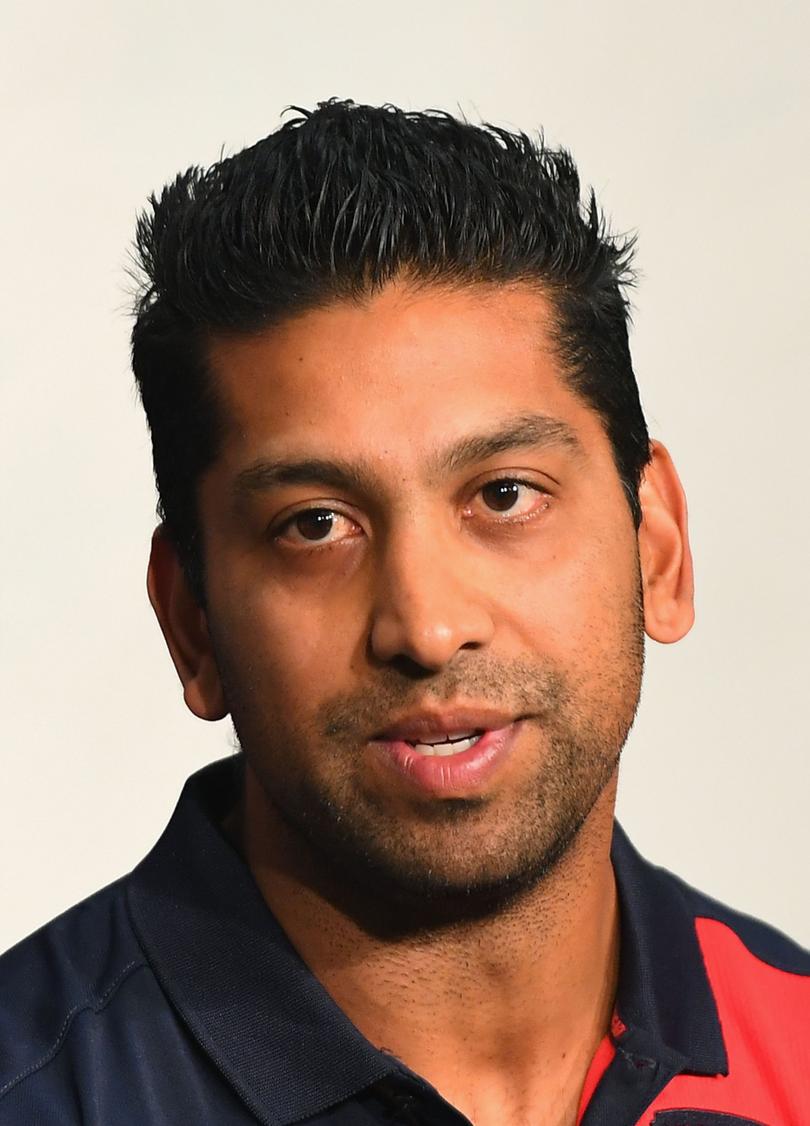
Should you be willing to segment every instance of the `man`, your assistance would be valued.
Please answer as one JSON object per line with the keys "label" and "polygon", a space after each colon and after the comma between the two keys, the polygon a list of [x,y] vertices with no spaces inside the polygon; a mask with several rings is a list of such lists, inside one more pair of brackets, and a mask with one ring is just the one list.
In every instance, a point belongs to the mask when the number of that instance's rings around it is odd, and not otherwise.
{"label": "man", "polygon": [[0,1123],[435,1124],[796,1124],[810,1121],[810,957],[778,933],[717,904],[641,860],[613,820],[618,761],[639,701],[645,633],[661,643],[679,640],[692,626],[692,575],[684,494],[666,449],[648,438],[628,351],[625,297],[631,247],[608,236],[592,196],[583,206],[572,160],[518,135],[426,114],[329,102],[205,173],[193,168],[153,199],[137,230],[146,283],[133,334],[133,365],[151,429],[162,522],[153,539],[148,590],[192,712],[207,720],[231,714],[242,752],[192,777],[162,840],[134,872],[27,939],[2,959]]}

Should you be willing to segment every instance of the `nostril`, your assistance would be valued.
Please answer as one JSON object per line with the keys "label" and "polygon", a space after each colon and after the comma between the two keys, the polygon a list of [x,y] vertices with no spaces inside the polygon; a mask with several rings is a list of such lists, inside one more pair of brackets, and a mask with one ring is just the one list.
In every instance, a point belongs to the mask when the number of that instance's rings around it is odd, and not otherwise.
{"label": "nostril", "polygon": [[390,663],[394,668],[409,680],[420,681],[435,676],[437,670],[429,668],[421,664],[414,659],[405,654],[399,654]]}

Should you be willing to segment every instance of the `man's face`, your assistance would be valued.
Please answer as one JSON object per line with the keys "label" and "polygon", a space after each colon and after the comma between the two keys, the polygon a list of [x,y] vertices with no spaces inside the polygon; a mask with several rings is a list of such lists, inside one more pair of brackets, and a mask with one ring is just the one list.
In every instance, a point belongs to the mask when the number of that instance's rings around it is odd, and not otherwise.
{"label": "man's face", "polygon": [[[611,778],[637,707],[643,660],[643,632],[636,533],[603,427],[595,413],[566,387],[549,340],[549,305],[529,287],[446,289],[395,284],[361,304],[342,302],[298,316],[251,339],[219,340],[210,351],[215,384],[228,428],[220,457],[201,483],[208,621],[224,692],[249,769],[262,786],[268,818],[278,818],[315,860],[408,895],[490,895],[537,880],[566,846]],[[429,742],[481,731],[451,755],[430,754]]]}

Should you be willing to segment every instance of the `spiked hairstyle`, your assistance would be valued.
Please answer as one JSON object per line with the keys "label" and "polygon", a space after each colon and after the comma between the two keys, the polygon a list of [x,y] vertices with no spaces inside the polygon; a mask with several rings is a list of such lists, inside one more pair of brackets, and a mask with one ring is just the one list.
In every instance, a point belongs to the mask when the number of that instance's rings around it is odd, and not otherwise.
{"label": "spiked hairstyle", "polygon": [[221,430],[215,388],[206,364],[206,342],[219,333],[253,334],[290,315],[335,301],[362,299],[396,277],[461,286],[523,281],[537,286],[552,303],[556,346],[568,384],[602,419],[636,525],[640,524],[639,483],[651,451],[628,347],[626,286],[632,282],[632,240],[610,236],[592,192],[583,200],[576,168],[567,151],[491,125],[474,125],[441,112],[405,112],[392,106],[372,107],[332,99],[311,111],[299,110],[267,138],[206,170],[193,166],[152,197],[137,222],[136,249],[145,282],[136,306],[131,360],[151,431],[160,514],[200,604],[204,604],[204,558],[197,502],[197,481],[217,456]]}

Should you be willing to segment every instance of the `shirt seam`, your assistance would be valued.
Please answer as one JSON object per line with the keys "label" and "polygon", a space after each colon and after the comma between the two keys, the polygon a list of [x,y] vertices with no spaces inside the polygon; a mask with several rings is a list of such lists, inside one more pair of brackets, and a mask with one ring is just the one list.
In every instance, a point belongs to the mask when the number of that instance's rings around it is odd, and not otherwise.
{"label": "shirt seam", "polygon": [[122,983],[135,969],[146,968],[146,964],[138,958],[127,964],[118,974],[106,989],[98,996],[92,995],[75,1005],[67,1014],[51,1048],[37,1060],[0,1087],[0,1099],[4,1098],[15,1086],[41,1069],[54,1060],[65,1043],[75,1017],[87,1009],[99,1014],[111,1000],[114,993]]}

